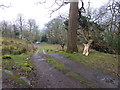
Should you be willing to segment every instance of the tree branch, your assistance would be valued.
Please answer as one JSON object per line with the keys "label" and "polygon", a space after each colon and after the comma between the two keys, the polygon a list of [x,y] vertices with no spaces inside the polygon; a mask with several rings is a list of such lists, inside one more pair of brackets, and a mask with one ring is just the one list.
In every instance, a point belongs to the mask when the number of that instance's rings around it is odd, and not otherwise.
{"label": "tree branch", "polygon": [[2,4],[1,3],[0,8],[5,8],[3,7],[8,8],[11,6],[6,6]]}
{"label": "tree branch", "polygon": [[[70,2],[65,2],[65,0],[55,0],[55,3],[53,3],[58,5],[58,8],[55,9],[50,11],[51,13],[50,12],[50,16],[51,18],[52,14],[62,8],[62,6],[63,6],[69,3]],[[61,1],[61,4],[60,4],[56,1]]]}

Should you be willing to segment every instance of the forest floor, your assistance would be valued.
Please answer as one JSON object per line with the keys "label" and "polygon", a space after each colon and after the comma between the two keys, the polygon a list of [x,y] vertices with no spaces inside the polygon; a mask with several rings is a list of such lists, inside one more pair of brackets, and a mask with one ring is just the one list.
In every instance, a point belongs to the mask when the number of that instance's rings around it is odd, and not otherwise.
{"label": "forest floor", "polygon": [[[35,87],[38,88],[117,88],[118,84],[118,78],[114,76],[107,74],[95,69],[89,67],[83,64],[78,63],[73,60],[70,59],[63,56],[59,54],[54,53],[50,54],[47,53],[44,49],[40,47],[38,46],[40,45],[34,45],[36,46],[38,50],[33,54],[32,59],[36,70],[35,71],[37,78],[36,77],[36,82]],[[40,52],[40,48],[41,48],[42,52],[41,54]]]}

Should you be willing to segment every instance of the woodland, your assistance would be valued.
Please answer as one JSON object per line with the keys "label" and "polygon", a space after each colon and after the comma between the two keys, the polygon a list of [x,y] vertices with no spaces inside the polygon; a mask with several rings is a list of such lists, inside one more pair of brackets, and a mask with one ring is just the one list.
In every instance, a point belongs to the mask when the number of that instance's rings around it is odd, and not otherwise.
{"label": "woodland", "polygon": [[[90,0],[86,2],[88,6],[86,8],[84,0],[54,0],[53,4],[51,5],[51,9],[54,5],[58,6],[50,11],[49,16],[51,17],[54,13],[58,11],[65,6],[69,4],[69,12],[66,14],[62,14],[55,17],[46,23],[43,28],[39,28],[39,25],[35,19],[31,18],[27,19],[24,15],[20,13],[16,16],[14,21],[0,20],[0,46],[1,56],[0,71],[2,74],[0,78],[0,83],[2,83],[2,88],[115,88],[120,87],[118,78],[120,77],[119,67],[120,45],[120,0],[111,0],[107,3],[104,3],[101,7],[97,8],[92,8]],[[48,0],[38,1],[37,5],[43,5],[43,6],[49,2]],[[4,4],[0,4],[0,9],[7,9],[12,7]]]}

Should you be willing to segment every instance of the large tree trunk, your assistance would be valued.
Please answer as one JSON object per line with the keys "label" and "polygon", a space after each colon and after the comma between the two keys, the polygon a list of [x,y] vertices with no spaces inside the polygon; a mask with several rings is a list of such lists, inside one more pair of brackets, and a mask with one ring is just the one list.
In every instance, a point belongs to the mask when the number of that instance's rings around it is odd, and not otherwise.
{"label": "large tree trunk", "polygon": [[67,52],[78,52],[77,43],[77,36],[78,22],[78,2],[71,2],[70,5],[69,18],[68,31],[68,39],[67,48]]}

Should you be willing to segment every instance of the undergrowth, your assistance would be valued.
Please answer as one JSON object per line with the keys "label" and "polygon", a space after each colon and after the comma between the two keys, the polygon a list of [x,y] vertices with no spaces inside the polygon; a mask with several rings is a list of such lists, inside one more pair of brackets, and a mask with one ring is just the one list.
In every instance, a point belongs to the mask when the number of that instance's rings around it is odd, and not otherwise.
{"label": "undergrowth", "polygon": [[[29,44],[26,42],[18,39],[8,38],[2,38],[4,39],[0,39],[2,42],[2,52],[3,56],[1,56],[2,58],[2,69],[5,70],[9,70],[13,72],[13,73],[17,73],[18,75],[23,76],[31,80],[33,79],[34,75],[33,71],[34,69],[32,62],[30,58],[35,51],[36,49],[33,45]],[[4,72],[3,74],[5,75]]]}

